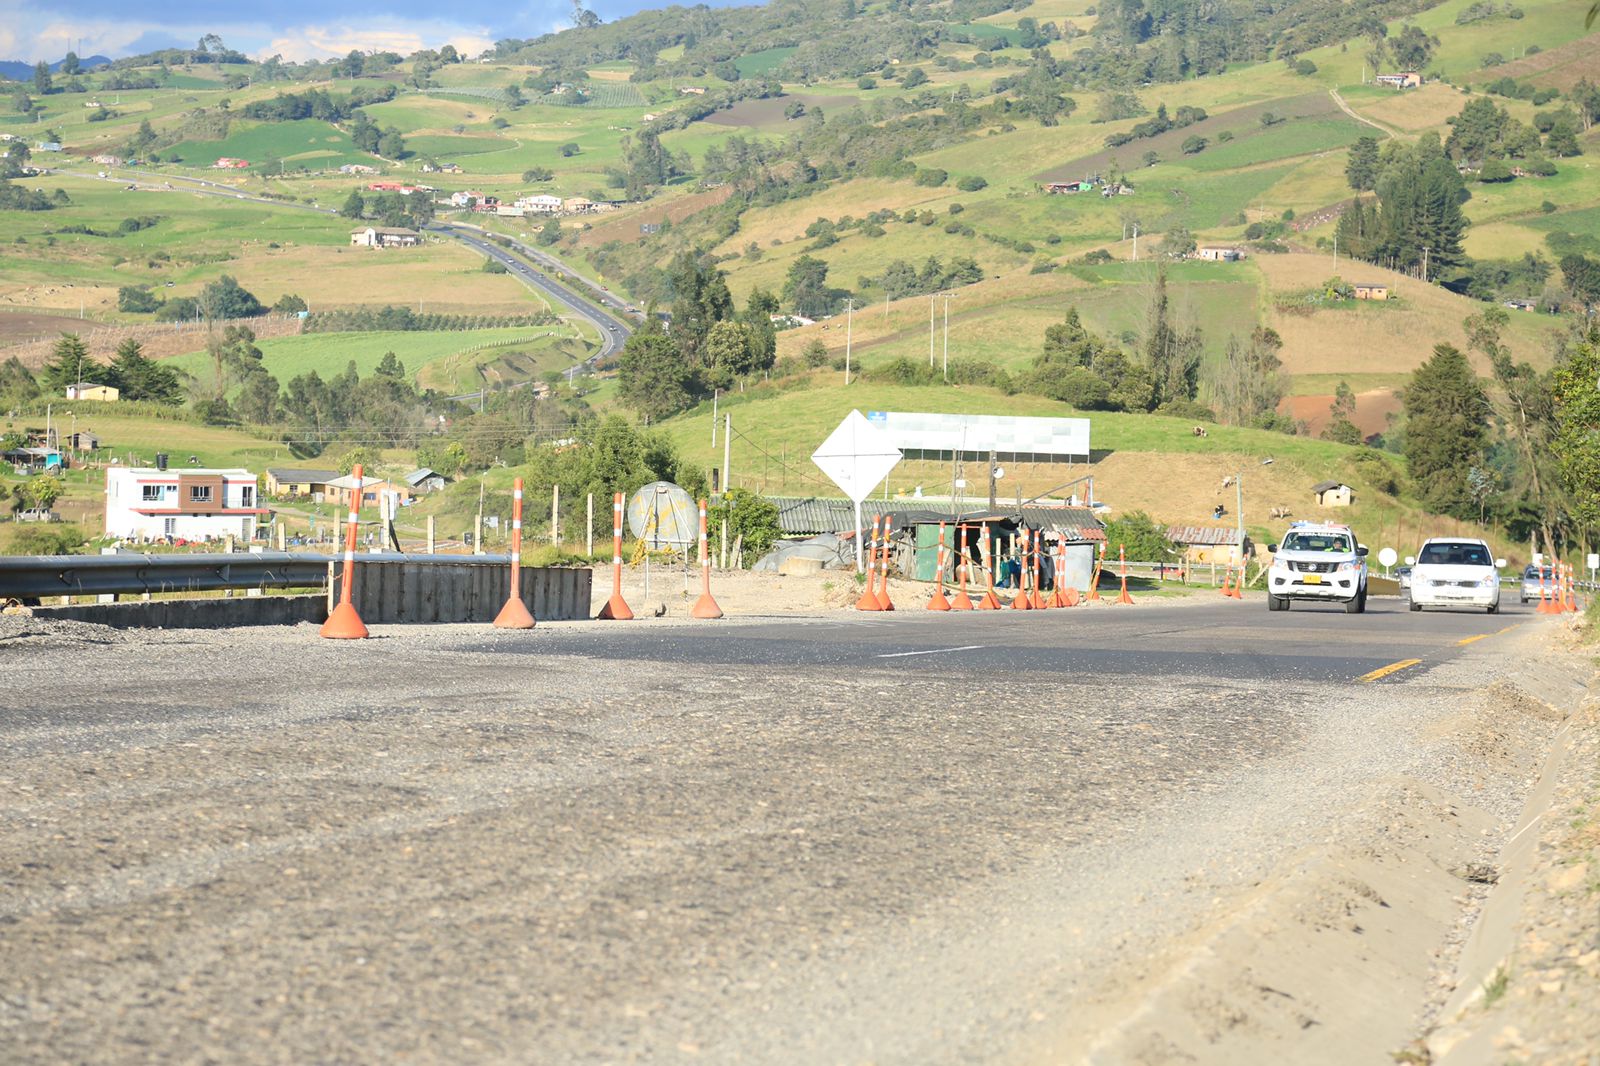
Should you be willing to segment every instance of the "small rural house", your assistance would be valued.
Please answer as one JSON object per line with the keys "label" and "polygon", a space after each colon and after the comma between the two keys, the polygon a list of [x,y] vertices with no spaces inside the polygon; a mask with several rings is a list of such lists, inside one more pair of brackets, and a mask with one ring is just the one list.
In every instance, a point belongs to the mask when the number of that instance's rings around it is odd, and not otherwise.
{"label": "small rural house", "polygon": [[113,386],[86,382],[79,382],[66,386],[65,393],[67,399],[102,402],[116,402],[120,396],[120,390]]}
{"label": "small rural house", "polygon": [[1324,507],[1349,507],[1353,502],[1353,491],[1350,486],[1341,482],[1329,480],[1317,483],[1312,489],[1318,505]]}
{"label": "small rural house", "polygon": [[1374,80],[1378,84],[1398,90],[1422,86],[1423,79],[1420,73],[1412,71],[1386,74],[1378,74]]}
{"label": "small rural house", "polygon": [[156,540],[166,538],[192,540],[222,539],[230,535],[249,541],[254,538],[260,517],[269,512],[259,507],[256,476],[245,469],[197,469],[178,471],[153,468],[111,467],[107,471],[106,500],[106,535],[129,540]]}
{"label": "small rural house", "polygon": [[109,154],[99,154],[92,157],[91,161],[101,166],[114,167],[121,167],[123,164],[123,159],[117,155]]}
{"label": "small rural house", "polygon": [[[386,479],[363,476],[360,486],[362,505],[376,504],[382,493],[394,493],[402,503],[409,501],[415,494],[410,486],[404,482],[393,482]],[[345,475],[328,482],[326,487],[329,492],[338,494],[338,498],[348,498],[349,493],[356,488],[356,481],[353,475]]]}
{"label": "small rural house", "polygon": [[328,485],[340,477],[340,472],[336,470],[285,468],[267,468],[264,479],[265,493],[274,496],[298,496],[311,497],[319,501],[328,493]]}
{"label": "small rural house", "polygon": [[414,493],[421,494],[436,491],[442,489],[449,483],[450,479],[444,475],[427,468],[421,468],[408,473],[403,479],[406,484]]}
{"label": "small rural house", "polygon": [[422,244],[421,235],[416,231],[403,228],[371,226],[351,232],[351,246],[377,248],[408,247]]}
{"label": "small rural house", "polygon": [[582,197],[572,197],[563,201],[563,210],[569,214],[581,214],[594,212],[596,206],[593,201]]}
{"label": "small rural house", "polygon": [[0,460],[10,464],[20,473],[29,474],[59,471],[64,467],[63,458],[58,448],[34,445],[7,449],[0,453]]}
{"label": "small rural house", "polygon": [[1222,246],[1200,246],[1195,253],[1195,258],[1208,261],[1234,262],[1244,258],[1243,253],[1237,248]]}
{"label": "small rural house", "polygon": [[1042,187],[1047,194],[1056,195],[1069,195],[1092,191],[1095,187],[1093,182],[1086,180],[1082,181],[1056,182],[1045,183]]}
{"label": "small rural house", "polygon": [[68,444],[72,450],[81,452],[97,450],[100,446],[100,438],[94,433],[84,430],[69,434],[67,438]]}
{"label": "small rural house", "polygon": [[1357,282],[1352,285],[1354,298],[1360,300],[1368,300],[1383,301],[1389,299],[1389,287],[1383,283],[1363,283]]}
{"label": "small rural house", "polygon": [[535,214],[554,214],[560,212],[562,208],[562,201],[560,197],[546,194],[524,196],[515,201],[515,205],[524,209],[526,213]]}
{"label": "small rural house", "polygon": [[249,161],[244,159],[228,157],[221,157],[212,164],[212,169],[244,169],[250,166]]}
{"label": "small rural house", "polygon": [[1175,525],[1167,528],[1166,538],[1181,548],[1183,559],[1191,563],[1207,564],[1238,565],[1248,557],[1252,546],[1248,536],[1235,527],[1204,527]]}

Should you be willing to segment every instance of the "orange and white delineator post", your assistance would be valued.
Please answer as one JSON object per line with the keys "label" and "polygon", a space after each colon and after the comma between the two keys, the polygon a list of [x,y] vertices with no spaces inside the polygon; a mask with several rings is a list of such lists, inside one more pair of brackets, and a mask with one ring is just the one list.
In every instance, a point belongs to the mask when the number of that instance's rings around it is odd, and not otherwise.
{"label": "orange and white delineator post", "polygon": [[340,639],[362,639],[369,637],[369,632],[353,603],[354,558],[358,535],[359,510],[362,497],[363,467],[357,464],[352,471],[354,486],[351,491],[340,601],[319,630],[323,638]]}
{"label": "orange and white delineator post", "polygon": [[889,595],[890,554],[892,547],[891,533],[893,515],[887,515],[884,519],[880,542],[881,557],[879,562],[880,582],[877,598],[881,610],[894,612],[895,608]]}
{"label": "orange and white delineator post", "polygon": [[1119,545],[1120,577],[1120,591],[1116,603],[1121,604],[1132,605],[1134,602],[1129,595],[1127,587],[1127,575],[1125,553],[1125,545]]}
{"label": "orange and white delineator post", "polygon": [[872,531],[865,555],[867,565],[865,590],[855,605],[856,609],[862,611],[879,611],[883,609],[878,600],[875,589],[875,571],[877,559],[877,546],[881,516],[874,515]]}
{"label": "orange and white delineator post", "polygon": [[[1561,608],[1555,603],[1555,597],[1547,586],[1545,575],[1546,567],[1541,565],[1540,572],[1540,603],[1535,612],[1541,614],[1552,614],[1561,613]],[[1549,568],[1551,586],[1555,584],[1555,564],[1551,563]]]}
{"label": "orange and white delineator post", "polygon": [[509,594],[506,602],[493,622],[494,627],[512,629],[529,629],[535,627],[535,619],[522,599],[520,581],[522,537],[523,479],[515,478],[513,486],[513,507]]}
{"label": "orange and white delineator post", "polygon": [[614,493],[613,510],[614,518],[613,541],[613,591],[607,602],[596,617],[608,620],[630,620],[634,618],[633,613],[623,597],[622,590],[622,529],[624,506],[624,493]]}
{"label": "orange and white delineator post", "polygon": [[[1239,563],[1239,579],[1233,583],[1233,591],[1223,590],[1222,594],[1230,599],[1239,600],[1244,599],[1244,585],[1245,563]],[[1233,569],[1233,564],[1229,562],[1228,569],[1231,573]]]}
{"label": "orange and white delineator post", "polygon": [[946,562],[945,536],[946,524],[942,521],[939,527],[938,542],[936,558],[936,589],[925,609],[931,611],[948,611],[952,608],[945,595],[943,584],[944,569]]}
{"label": "orange and white delineator post", "polygon": [[710,566],[708,546],[707,519],[707,502],[702,498],[699,502],[699,544],[703,591],[691,612],[691,616],[698,619],[717,619],[723,617],[723,612],[712,596],[710,585]]}
{"label": "orange and white delineator post", "polygon": [[1100,579],[1104,564],[1105,542],[1101,542],[1098,546],[1098,550],[1093,563],[1086,602],[1093,601],[1097,602],[1102,600],[1098,590]]}
{"label": "orange and white delineator post", "polygon": [[1233,569],[1231,563],[1225,567],[1224,585],[1221,588],[1220,592],[1223,597],[1231,597],[1232,593],[1231,589]]}
{"label": "orange and white delineator post", "polygon": [[956,559],[958,578],[958,590],[956,596],[951,599],[949,606],[951,610],[961,611],[972,610],[974,606],[967,592],[968,571],[968,557],[966,551],[967,540],[966,533],[968,527],[964,524],[959,524],[957,531]]}
{"label": "orange and white delineator post", "polygon": [[1564,568],[1565,572],[1565,600],[1564,607],[1567,612],[1577,612],[1576,581],[1576,569],[1574,564],[1566,564]]}
{"label": "orange and white delineator post", "polygon": [[1029,550],[1030,532],[1024,528],[1019,528],[1017,539],[1020,541],[1019,550],[1019,562],[1017,581],[1018,591],[1010,606],[1015,610],[1034,610],[1034,603],[1028,588],[1028,581],[1030,573],[1030,563]]}
{"label": "orange and white delineator post", "polygon": [[986,569],[987,590],[977,605],[978,610],[999,610],[1002,606],[1001,602],[995,592],[994,585],[995,555],[995,546],[986,523],[982,527],[982,539],[987,549],[989,563]]}

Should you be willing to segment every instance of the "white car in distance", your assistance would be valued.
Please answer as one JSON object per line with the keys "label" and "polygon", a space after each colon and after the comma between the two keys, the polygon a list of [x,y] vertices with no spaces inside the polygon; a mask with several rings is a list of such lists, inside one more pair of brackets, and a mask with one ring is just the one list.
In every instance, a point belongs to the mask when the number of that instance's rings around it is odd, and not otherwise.
{"label": "white car in distance", "polygon": [[1488,543],[1478,539],[1452,538],[1431,538],[1423,544],[1410,576],[1409,605],[1411,611],[1419,611],[1425,607],[1478,607],[1493,615],[1499,611],[1500,589],[1499,568],[1506,565],[1504,559],[1496,559]]}
{"label": "white car in distance", "polygon": [[1304,521],[1292,523],[1279,544],[1268,545],[1273,558],[1268,577],[1267,599],[1269,611],[1288,610],[1294,600],[1340,604],[1347,613],[1364,613],[1367,599],[1367,547],[1359,544],[1348,525]]}

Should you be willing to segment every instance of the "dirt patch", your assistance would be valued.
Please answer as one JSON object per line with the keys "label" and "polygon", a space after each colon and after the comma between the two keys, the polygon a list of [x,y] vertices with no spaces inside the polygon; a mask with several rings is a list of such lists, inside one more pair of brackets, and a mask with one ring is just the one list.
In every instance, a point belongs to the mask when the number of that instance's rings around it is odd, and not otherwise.
{"label": "dirt patch", "polygon": [[[194,323],[173,323],[115,326],[75,321],[80,328],[62,331],[78,333],[94,357],[103,362],[109,361],[122,341],[132,338],[139,341],[146,357],[160,359],[195,351],[204,347],[208,333],[207,326]],[[218,329],[231,325],[241,325],[253,330],[259,340],[297,335],[301,332],[302,321],[293,315],[267,315],[255,318],[233,320],[216,324]],[[32,368],[42,367],[50,358],[59,334],[53,334],[44,339],[2,349],[7,358],[14,356],[25,366]]]}
{"label": "dirt patch", "polygon": [[734,191],[731,185],[724,186],[685,196],[658,207],[652,207],[636,212],[624,212],[624,217],[614,218],[583,231],[579,241],[580,245],[588,247],[600,246],[614,240],[626,243],[639,240],[642,235],[641,226],[648,224],[658,225],[668,219],[675,225],[699,211],[725,202]]}
{"label": "dirt patch", "polygon": [[80,332],[97,324],[79,318],[35,313],[0,313],[0,346],[40,340],[54,340],[59,334],[67,332]]}
{"label": "dirt patch", "polygon": [[[1375,389],[1356,394],[1356,410],[1351,420],[1361,431],[1364,437],[1384,432],[1389,428],[1389,416],[1400,411],[1402,402],[1394,389]],[[1331,394],[1289,397],[1282,407],[1292,417],[1307,424],[1310,435],[1318,436],[1331,420],[1330,407],[1334,398]]]}
{"label": "dirt patch", "polygon": [[856,102],[852,98],[806,94],[788,94],[781,97],[742,101],[731,108],[718,111],[702,120],[709,124],[734,127],[758,127],[784,121],[784,111],[792,102],[799,102],[809,109],[820,106],[824,109],[847,107]]}
{"label": "dirt patch", "polygon": [[1581,37],[1564,45],[1510,62],[1470,73],[1464,79],[1470,83],[1490,82],[1506,76],[1539,88],[1556,88],[1564,93],[1581,80],[1600,81],[1600,51],[1595,48],[1591,39]]}

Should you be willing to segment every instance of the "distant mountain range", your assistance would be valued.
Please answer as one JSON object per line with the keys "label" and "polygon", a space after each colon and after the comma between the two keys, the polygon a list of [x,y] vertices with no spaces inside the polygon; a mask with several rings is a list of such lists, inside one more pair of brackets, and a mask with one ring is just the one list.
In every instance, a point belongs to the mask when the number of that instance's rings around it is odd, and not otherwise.
{"label": "distant mountain range", "polygon": [[[0,61],[0,76],[16,81],[26,81],[32,78],[36,64],[17,60]],[[79,58],[80,66],[84,69],[88,69],[111,62],[111,58],[101,55]],[[49,65],[52,72],[59,72],[63,61],[57,61]]]}

